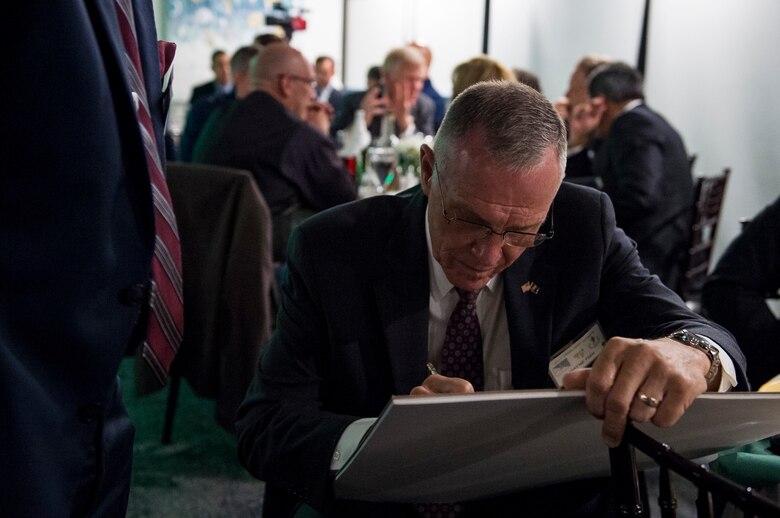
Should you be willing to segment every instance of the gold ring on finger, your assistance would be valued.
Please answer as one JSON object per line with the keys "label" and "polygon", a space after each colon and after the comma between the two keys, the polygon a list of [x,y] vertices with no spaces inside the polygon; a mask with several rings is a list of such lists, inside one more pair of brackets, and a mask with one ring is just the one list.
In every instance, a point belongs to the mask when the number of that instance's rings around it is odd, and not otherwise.
{"label": "gold ring on finger", "polygon": [[637,392],[636,397],[644,404],[651,408],[656,409],[661,404],[661,400],[654,397],[648,395],[642,392]]}

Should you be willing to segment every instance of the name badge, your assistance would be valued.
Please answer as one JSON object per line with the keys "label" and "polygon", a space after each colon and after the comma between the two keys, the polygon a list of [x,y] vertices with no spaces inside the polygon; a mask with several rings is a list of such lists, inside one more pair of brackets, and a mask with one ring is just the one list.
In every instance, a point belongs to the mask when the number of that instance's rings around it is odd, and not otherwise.
{"label": "name badge", "polygon": [[605,346],[606,340],[605,336],[598,322],[597,322],[578,337],[565,346],[554,355],[549,364],[549,373],[558,388],[562,387],[564,375],[575,369],[586,367],[593,363]]}

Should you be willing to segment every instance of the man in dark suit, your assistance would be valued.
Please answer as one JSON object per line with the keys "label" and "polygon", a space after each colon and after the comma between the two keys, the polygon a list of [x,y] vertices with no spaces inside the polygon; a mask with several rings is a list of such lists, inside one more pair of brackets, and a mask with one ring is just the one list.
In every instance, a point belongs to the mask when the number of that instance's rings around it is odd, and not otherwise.
{"label": "man in dark suit", "polygon": [[[126,76],[127,56],[120,33],[114,1],[22,2],[10,4],[0,26],[4,48],[16,49],[7,55],[6,65],[35,79],[23,88],[12,87],[14,103],[4,103],[0,123],[4,147],[0,185],[0,404],[0,516],[78,517],[89,516],[124,516],[128,498],[134,430],[124,409],[117,373],[123,354],[136,346],[146,326],[138,320],[146,312],[148,279],[155,236],[151,187],[144,146],[135,111],[139,98]],[[146,94],[160,161],[163,161],[163,85],[151,0],[128,2],[134,19]],[[3,98],[11,96],[6,80]]]}
{"label": "man in dark suit", "polygon": [[[225,112],[237,100],[244,99],[252,90],[250,71],[250,63],[259,51],[257,47],[247,46],[238,49],[230,60],[233,88],[230,93],[222,95],[213,95],[194,104],[188,113],[184,130],[181,136],[179,160],[185,162],[195,161],[195,151],[200,137],[204,132],[211,116],[216,113],[220,114]],[[211,124],[217,124],[216,120]],[[207,145],[207,141],[202,145]],[[217,119],[221,116],[217,115]]]}
{"label": "man in dark suit", "polygon": [[230,64],[231,58],[229,54],[223,50],[217,50],[212,53],[211,60],[211,68],[215,75],[214,79],[203,84],[197,85],[193,88],[190,100],[190,106],[194,106],[198,102],[213,96],[229,95],[233,89],[233,84],[231,80],[231,69]]}
{"label": "man in dark suit", "polygon": [[702,305],[708,316],[731,331],[742,347],[749,364],[750,383],[757,388],[780,373],[780,321],[771,310],[767,303],[767,298],[777,296],[780,289],[780,197],[760,212],[734,240],[728,247],[705,283],[702,294]]}
{"label": "man in dark suit", "polygon": [[248,170],[252,173],[271,211],[273,223],[274,261],[283,261],[288,237],[292,227],[315,212],[355,199],[356,189],[353,179],[345,169],[328,134],[331,112],[330,106],[315,101],[312,68],[299,51],[285,44],[276,43],[263,48],[258,55],[251,71],[255,90],[229,110],[221,120],[211,145],[204,153],[203,162]]}
{"label": "man in dark suit", "polygon": [[579,60],[570,78],[569,85],[565,96],[555,101],[555,107],[564,120],[567,128],[568,150],[565,180],[594,187],[601,188],[601,179],[593,174],[593,158],[601,142],[599,138],[595,136],[595,131],[598,124],[598,118],[591,115],[592,109],[588,89],[588,77],[596,68],[609,62],[606,57],[595,55],[586,55]]}
{"label": "man in dark suit", "polygon": [[[331,133],[335,136],[338,130],[347,130],[355,134],[363,134],[367,130],[370,135],[367,140],[378,137],[381,133],[382,117],[385,113],[392,114],[395,118],[395,134],[399,136],[410,135],[421,132],[427,135],[434,135],[435,105],[431,99],[422,93],[427,72],[424,58],[416,48],[404,47],[389,51],[382,68],[383,84],[366,91],[352,93],[344,97],[331,127]],[[353,124],[359,125],[353,128]]]}
{"label": "man in dark suit", "polygon": [[343,95],[342,91],[333,85],[332,80],[335,73],[335,64],[333,59],[328,56],[320,56],[315,61],[315,77],[317,84],[316,89],[317,101],[330,104],[335,109],[339,108]]}
{"label": "man in dark suit", "polygon": [[664,118],[644,104],[642,78],[638,71],[626,64],[618,62],[601,66],[593,71],[589,79],[589,91],[594,117],[600,118],[596,135],[604,139],[594,158],[594,173],[602,179],[603,189],[610,197],[615,209],[617,223],[636,244],[642,263],[666,285],[677,292],[681,289],[683,265],[690,239],[693,204],[693,183],[688,156],[680,136]]}
{"label": "man in dark suit", "polygon": [[[553,387],[549,371],[551,357],[598,321],[609,339],[593,366],[560,374],[566,388],[585,389],[588,410],[603,421],[604,442],[614,447],[620,440],[627,420],[671,426],[699,393],[745,385],[744,360],[731,335],[693,313],[641,265],[632,242],[615,226],[613,210],[606,195],[585,187],[562,183],[567,140],[563,123],[549,102],[538,92],[517,83],[497,82],[473,85],[452,102],[432,149],[425,145],[421,149],[422,186],[395,196],[374,197],[328,211],[303,223],[291,240],[289,266],[275,333],[265,349],[253,384],[238,414],[239,457],[250,472],[266,482],[266,516],[284,516],[282,509],[304,503],[332,516],[415,516],[411,506],[340,501],[334,497],[331,472],[348,460],[362,434],[394,394],[417,394]],[[610,516],[617,511],[603,492],[605,479],[464,503],[468,516],[573,516]],[[472,356],[483,364],[472,378],[426,375],[426,362],[433,362],[444,373],[449,318],[459,300],[460,290],[475,299],[482,351]],[[724,367],[705,352],[668,336],[683,329],[706,337],[707,348],[720,347]]]}

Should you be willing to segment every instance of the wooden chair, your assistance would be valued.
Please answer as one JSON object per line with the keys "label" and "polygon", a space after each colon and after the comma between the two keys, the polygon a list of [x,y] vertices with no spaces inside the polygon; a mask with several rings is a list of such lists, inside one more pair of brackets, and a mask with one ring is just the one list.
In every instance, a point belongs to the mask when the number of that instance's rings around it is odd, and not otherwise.
{"label": "wooden chair", "polygon": [[726,168],[721,175],[710,177],[697,176],[695,188],[695,200],[691,239],[684,267],[684,273],[681,290],[681,295],[691,309],[698,312],[700,308],[700,300],[701,290],[709,270],[712,251],[714,246],[721,209],[730,172],[730,168]]}
{"label": "wooden chair", "polygon": [[240,170],[201,164],[167,163],[167,178],[178,225],[182,250],[185,324],[182,344],[172,367],[162,442],[169,444],[176,409],[180,378],[184,377],[199,397],[216,399],[216,422],[232,432],[235,413],[253,376],[261,347],[270,336],[271,320],[271,289],[273,278],[270,212],[250,173]]}

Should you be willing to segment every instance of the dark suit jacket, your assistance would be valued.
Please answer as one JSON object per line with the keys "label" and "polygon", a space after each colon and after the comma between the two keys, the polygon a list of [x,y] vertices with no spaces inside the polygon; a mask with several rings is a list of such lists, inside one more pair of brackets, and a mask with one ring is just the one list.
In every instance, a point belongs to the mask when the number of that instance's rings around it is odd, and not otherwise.
{"label": "dark suit jacket", "polygon": [[688,156],[678,133],[660,116],[645,105],[641,105],[615,118],[607,137],[597,151],[594,161],[594,174],[602,178],[604,191],[609,195],[615,208],[617,223],[636,243],[642,263],[669,287],[679,292],[681,285],[683,265],[690,239],[694,198],[693,183]]}
{"label": "dark suit jacket", "polygon": [[219,123],[218,132],[202,160],[207,163],[248,170],[252,173],[272,213],[274,240],[274,260],[283,260],[290,229],[301,220],[315,212],[355,199],[356,187],[352,178],[346,171],[330,138],[289,113],[284,106],[267,93],[254,92],[227,111]]}
{"label": "dark suit jacket", "polygon": [[193,106],[198,102],[202,100],[206,99],[214,95],[218,90],[218,85],[215,79],[208,82],[200,84],[193,87],[190,100],[190,105]]}
{"label": "dark suit jacket", "polygon": [[221,95],[213,95],[203,98],[192,104],[187,116],[180,142],[178,160],[184,162],[188,162],[193,161],[193,157],[196,144],[206,125],[210,117],[213,113],[230,104],[234,101],[235,97],[232,93]]}
{"label": "dark suit jacket", "polygon": [[[122,516],[126,506],[134,432],[122,404],[116,373],[140,313],[146,308],[146,290],[154,241],[153,210],[145,154],[125,73],[125,60],[113,0],[88,0],[84,2],[21,2],[10,4],[0,23],[2,47],[16,49],[6,56],[6,65],[32,79],[25,88],[13,88],[15,102],[3,104],[0,126],[3,143],[9,151],[2,154],[0,185],[0,411],[3,423],[0,427],[0,516]],[[157,141],[163,159],[163,103],[157,43],[151,1],[137,0],[134,8],[143,72]],[[11,83],[3,81],[3,97],[9,99]],[[16,39],[21,31],[29,36],[21,46]]]}
{"label": "dark suit jacket", "polygon": [[750,381],[756,389],[780,372],[780,322],[768,307],[766,301],[767,296],[776,296],[780,287],[780,197],[761,211],[727,248],[704,285],[702,296],[702,305],[708,316],[731,331],[737,339],[748,361]]}
{"label": "dark suit jacket", "polygon": [[[365,513],[382,507],[357,508],[343,501],[333,505],[329,474],[332,453],[344,429],[358,417],[378,416],[392,394],[406,394],[426,378],[429,287],[428,260],[424,221],[427,200],[418,187],[396,196],[374,197],[330,210],[303,223],[291,241],[289,267],[275,332],[265,350],[254,381],[239,412],[239,457],[250,472],[267,483],[267,495],[279,488],[312,505],[331,511]],[[688,310],[681,300],[642,268],[632,243],[615,225],[611,204],[604,194],[584,187],[562,184],[555,202],[555,237],[538,248],[528,249],[503,275],[510,342],[513,386],[518,389],[553,387],[548,371],[550,356],[598,319],[607,335],[658,337],[684,327],[713,338],[735,359],[740,379],[744,384],[744,359],[729,334]],[[530,279],[540,287],[539,294],[524,294],[520,287]],[[475,513],[494,502],[481,502]]]}
{"label": "dark suit jacket", "polygon": [[[361,102],[367,91],[360,91],[348,94],[343,97],[340,107],[337,111],[330,130],[332,137],[336,135],[337,131],[349,127],[353,122],[355,113],[359,108]],[[416,129],[426,135],[433,135],[435,132],[434,120],[435,114],[435,104],[429,97],[421,93],[415,105],[412,109],[411,113],[414,118]],[[381,132],[381,117],[374,117],[368,128],[373,138],[380,136]],[[395,134],[399,133],[398,125],[396,123]]]}
{"label": "dark suit jacket", "polygon": [[[344,96],[344,92],[341,90],[333,88],[330,92],[329,97],[325,100],[337,111],[339,107]],[[318,87],[316,92],[318,98],[321,92]]]}

